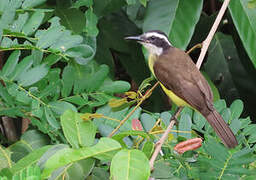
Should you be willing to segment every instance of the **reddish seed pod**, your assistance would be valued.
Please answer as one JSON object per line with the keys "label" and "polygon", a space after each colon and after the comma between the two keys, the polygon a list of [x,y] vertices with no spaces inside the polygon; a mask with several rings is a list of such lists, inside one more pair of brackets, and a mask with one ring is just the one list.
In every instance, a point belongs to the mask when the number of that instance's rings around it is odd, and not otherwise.
{"label": "reddish seed pod", "polygon": [[192,138],[194,139],[190,139],[177,144],[174,148],[174,149],[177,153],[182,154],[187,151],[194,150],[202,146],[202,139],[200,138]]}
{"label": "reddish seed pod", "polygon": [[142,125],[140,121],[141,120],[135,119],[133,119],[132,122],[132,129],[135,130],[142,131],[143,130]]}

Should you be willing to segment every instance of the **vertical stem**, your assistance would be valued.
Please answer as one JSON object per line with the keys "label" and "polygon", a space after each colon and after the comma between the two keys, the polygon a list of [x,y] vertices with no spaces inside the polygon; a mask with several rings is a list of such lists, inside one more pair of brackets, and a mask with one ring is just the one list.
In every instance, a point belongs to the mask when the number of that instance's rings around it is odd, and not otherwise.
{"label": "vertical stem", "polygon": [[201,52],[196,65],[200,70],[201,65],[206,54],[207,50],[214,35],[224,14],[230,1],[231,0],[225,0],[223,3],[221,8],[219,12],[211,29],[207,37],[203,42],[202,45],[203,43],[202,47]]}

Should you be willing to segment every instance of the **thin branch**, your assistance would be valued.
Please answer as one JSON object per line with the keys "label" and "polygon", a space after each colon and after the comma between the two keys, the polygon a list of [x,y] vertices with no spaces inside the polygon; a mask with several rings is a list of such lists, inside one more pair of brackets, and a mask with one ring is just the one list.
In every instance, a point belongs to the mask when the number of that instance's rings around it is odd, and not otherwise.
{"label": "thin branch", "polygon": [[110,133],[108,137],[112,137],[119,129],[128,119],[135,111],[144,101],[146,99],[149,97],[150,93],[152,93],[153,90],[158,86],[159,82],[158,82],[156,83],[155,83],[153,87],[146,92],[144,96],[142,96],[141,100],[139,102],[130,113],[127,114],[125,118],[121,121],[117,127]]}
{"label": "thin branch", "polygon": [[150,162],[150,166],[151,170],[153,170],[154,164],[154,162],[156,158],[160,151],[163,144],[168,137],[168,136],[176,121],[178,116],[179,116],[180,112],[182,111],[183,107],[179,107],[174,116],[173,115],[170,121],[170,123],[166,130],[159,140],[156,144],[155,146],[155,150],[152,156],[151,157]]}
{"label": "thin branch", "polygon": [[211,29],[206,39],[203,41],[202,46],[201,52],[197,62],[196,65],[200,70],[201,65],[206,54],[207,50],[214,35],[225,12],[227,8],[230,1],[231,0],[225,0],[223,3],[221,8],[219,12]]}

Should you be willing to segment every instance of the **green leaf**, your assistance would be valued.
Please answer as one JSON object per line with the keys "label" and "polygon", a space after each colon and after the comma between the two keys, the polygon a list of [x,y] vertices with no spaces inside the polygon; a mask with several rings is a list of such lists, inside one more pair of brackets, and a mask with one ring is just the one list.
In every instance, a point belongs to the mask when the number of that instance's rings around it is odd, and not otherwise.
{"label": "green leaf", "polygon": [[55,129],[59,129],[60,127],[60,123],[58,122],[53,114],[52,110],[50,108],[46,107],[44,107],[44,111],[45,115],[47,121],[50,125],[51,126]]}
{"label": "green leaf", "polygon": [[231,0],[229,4],[229,10],[231,14],[232,18],[237,30],[239,35],[246,50],[248,55],[253,63],[254,67],[256,67],[256,50],[255,52],[256,46],[255,42],[256,36],[256,13],[254,9],[250,9],[248,6],[248,1],[240,0]]}
{"label": "green leaf", "polygon": [[248,3],[248,8],[256,8],[256,0],[250,0]]}
{"label": "green leaf", "polygon": [[132,5],[136,4],[136,0],[126,0],[126,1],[128,5]]}
{"label": "green leaf", "polygon": [[224,164],[226,160],[227,159],[228,159],[230,155],[228,151],[224,146],[219,143],[217,143],[214,139],[210,137],[206,142],[204,146],[205,149],[208,154],[217,161],[221,164],[224,165]]}
{"label": "green leaf", "polygon": [[[128,108],[123,109],[120,111],[114,111],[110,106],[106,105],[97,109],[96,113],[99,114],[103,114],[105,116],[110,117],[110,118],[119,120],[123,119],[128,110]],[[98,119],[94,119],[94,122],[97,127],[100,127],[102,125],[107,125],[114,128],[118,125],[120,121],[116,121],[110,120],[103,118],[96,118]]]}
{"label": "green leaf", "polygon": [[66,98],[63,98],[64,101],[67,101],[74,104],[81,106],[88,104],[88,99],[86,99],[78,95],[74,96],[70,96]]}
{"label": "green leaf", "polygon": [[173,23],[169,33],[170,40],[174,46],[184,50],[185,50],[192,37],[196,25],[200,17],[202,10],[203,4],[203,0],[191,1],[183,0],[179,0],[179,4],[178,5]]}
{"label": "green leaf", "polygon": [[85,26],[85,20],[83,12],[78,9],[72,9],[58,8],[55,10],[55,14],[60,18],[60,23],[68,29],[75,33],[76,34],[80,34]]}
{"label": "green leaf", "polygon": [[[8,29],[8,27],[14,19],[15,17],[15,7],[12,7],[13,4],[8,3],[8,1],[6,1],[7,3],[3,5],[4,10],[3,8],[2,11],[3,13],[0,20],[0,25],[1,29]],[[19,1],[17,0],[17,2],[22,2],[19,0]],[[3,2],[2,0],[1,2]]]}
{"label": "green leaf", "polygon": [[179,131],[186,131],[186,133],[179,132],[179,136],[184,137],[187,139],[190,139],[191,137],[191,131],[192,121],[189,115],[185,113],[181,115],[179,123]]}
{"label": "green leaf", "polygon": [[109,67],[103,64],[98,67],[90,66],[90,70],[88,66],[84,66],[76,65],[74,69],[76,74],[74,75],[76,75],[74,87],[74,94],[78,94],[82,93],[86,89],[87,92],[92,92],[98,89],[102,84],[106,78],[108,74],[109,70]]}
{"label": "green leaf", "polygon": [[34,166],[30,166],[23,170],[17,174],[14,175],[12,179],[15,180],[31,179],[40,179],[41,177],[41,172],[39,167],[37,166],[36,166],[32,165]]}
{"label": "green leaf", "polygon": [[75,2],[72,6],[74,8],[80,8],[82,6],[87,6],[88,7],[93,5],[93,1],[91,0],[79,0]]}
{"label": "green leaf", "polygon": [[56,145],[52,145],[41,157],[36,164],[42,169],[43,169],[45,164],[48,159],[56,153],[58,153],[58,151],[69,148],[70,147],[66,144],[54,144]]}
{"label": "green leaf", "polygon": [[72,90],[72,89],[74,82],[75,76],[73,68],[74,67],[69,65],[65,67],[63,71],[62,77],[63,83],[63,87],[61,89],[61,93],[63,97],[65,97],[69,96]]}
{"label": "green leaf", "polygon": [[146,141],[143,145],[142,149],[143,153],[147,156],[148,159],[150,159],[152,154],[153,154],[154,150],[154,146],[155,146],[153,142],[149,141]]}
{"label": "green leaf", "polygon": [[232,103],[230,107],[231,113],[231,118],[233,119],[237,118],[237,120],[240,116],[243,110],[243,102],[239,99],[236,100]]}
{"label": "green leaf", "polygon": [[11,155],[12,160],[16,162],[21,159],[28,154],[34,150],[38,149],[46,145],[47,144],[49,144],[49,138],[45,135],[36,130],[32,130],[25,132],[22,136],[20,141],[18,141],[7,148],[11,151],[12,151],[12,157]]}
{"label": "green leaf", "polygon": [[8,92],[6,88],[7,87],[4,87],[1,83],[0,86],[0,95],[2,99],[6,102],[9,102],[7,103],[13,106],[14,105],[14,101],[12,97]]}
{"label": "green leaf", "polygon": [[41,31],[40,35],[35,34],[38,39],[36,46],[42,49],[45,49],[54,44],[58,40],[62,37],[64,29],[64,27],[62,26],[53,26],[52,28],[52,26],[46,30],[42,31],[44,32]]}
{"label": "green leaf", "polygon": [[230,48],[232,41],[232,37],[221,33],[216,33],[210,45],[209,50],[207,61],[204,65],[204,69],[207,74],[209,75],[210,79],[214,82],[218,82],[218,84],[216,83],[216,86],[219,90],[220,94],[223,98],[228,99],[234,98],[234,94],[238,96],[238,93],[234,84],[234,81],[230,72],[228,58],[227,54],[224,53],[226,48]]}
{"label": "green leaf", "polygon": [[217,88],[209,77],[205,72],[201,71],[201,72],[207,81],[210,86],[213,93],[213,102],[214,102],[220,99],[220,95],[218,89]]}
{"label": "green leaf", "polygon": [[12,166],[11,171],[13,174],[18,173],[18,172],[23,170],[30,166],[35,164],[35,162],[37,162],[46,151],[51,147],[53,147],[49,145],[47,146],[43,146],[43,147],[33,151],[26,156],[20,160],[14,165]]}
{"label": "green leaf", "polygon": [[10,26],[10,30],[13,32],[21,32],[22,29],[26,22],[29,17],[29,14],[27,13],[23,13],[25,14],[19,14],[18,19],[13,22],[12,26]]}
{"label": "green leaf", "polygon": [[94,142],[96,131],[96,126],[90,120],[86,121],[82,119],[81,118],[79,114],[70,110],[67,110],[61,117],[61,123],[64,134],[67,140],[72,146],[74,148],[78,148],[81,146],[91,146]]}
{"label": "green leaf", "polygon": [[199,0],[195,2],[184,0],[171,0],[173,1],[165,0],[159,1],[150,1],[147,6],[146,13],[143,26],[143,31],[145,32],[151,30],[160,30],[166,33],[170,39],[172,44],[176,47],[185,50],[193,34],[195,26],[199,19],[201,13],[203,2],[202,0]]}
{"label": "green leaf", "polygon": [[18,62],[19,58],[19,57],[21,53],[19,50],[15,50],[17,51],[13,51],[11,55],[8,57],[7,61],[4,66],[2,70],[1,75],[5,77],[11,74],[14,70]]}
{"label": "green leaf", "polygon": [[54,64],[61,59],[61,57],[57,55],[53,54],[48,55],[46,58],[45,57],[43,62],[48,66],[50,66]]}
{"label": "green leaf", "polygon": [[105,160],[103,161],[109,160],[113,157],[117,150],[121,148],[120,144],[114,140],[107,138],[101,138],[97,144],[91,147],[87,147],[78,149],[73,149],[67,148],[60,151],[49,158],[45,165],[42,176],[44,178],[48,177],[54,170],[58,168],[83,159],[88,159],[86,158],[94,157],[101,160]]}
{"label": "green leaf", "polygon": [[92,176],[93,180],[109,180],[109,173],[103,168],[96,167],[93,169]]}
{"label": "green leaf", "polygon": [[33,63],[32,56],[26,56],[15,68],[15,69],[10,75],[10,79],[15,80],[17,80],[22,73],[23,75],[23,72],[27,71],[32,65]]}
{"label": "green leaf", "polygon": [[86,32],[88,36],[97,36],[99,32],[98,28],[97,27],[98,18],[97,17],[93,12],[93,10],[94,9],[90,8],[85,12],[86,21],[85,32]]}
{"label": "green leaf", "polygon": [[42,22],[44,17],[44,13],[40,11],[35,11],[37,12],[34,12],[32,16],[29,19],[24,26],[22,30],[23,33],[27,35],[31,35],[34,31],[35,32]]}
{"label": "green leaf", "polygon": [[0,147],[0,159],[1,163],[0,166],[0,170],[4,168],[11,167],[12,165],[11,157],[11,153],[8,149],[4,148],[1,144]]}
{"label": "green leaf", "polygon": [[78,64],[85,65],[94,57],[95,53],[94,49],[88,45],[84,44],[82,45],[78,45],[80,46],[73,47],[67,50],[66,53],[68,56],[73,57]]}
{"label": "green leaf", "polygon": [[[70,48],[74,47],[82,43],[83,41],[83,40],[82,36],[76,35],[71,34],[71,31],[65,30],[64,32],[63,30],[62,37],[60,38],[50,46],[50,49],[52,49],[66,53],[65,52],[66,50]],[[60,58],[60,56],[56,56],[59,58]]]}
{"label": "green leaf", "polygon": [[156,122],[156,119],[152,116],[146,113],[142,113],[140,119],[143,127],[147,132],[151,130]]}
{"label": "green leaf", "polygon": [[49,105],[53,112],[54,112],[59,116],[60,116],[67,110],[71,110],[77,112],[76,107],[71,104],[67,102],[63,101],[53,101],[55,102],[50,102]]}
{"label": "green leaf", "polygon": [[84,159],[76,162],[71,165],[72,166],[62,167],[54,171],[51,175],[49,179],[50,180],[54,180],[59,178],[60,177],[64,177],[71,180],[72,179],[85,179],[91,172],[94,167],[95,163],[95,159],[91,158],[87,158],[89,159]]}
{"label": "green leaf", "polygon": [[25,141],[27,145],[28,145],[34,150],[42,147],[49,144],[49,137],[46,135],[37,130],[28,130],[30,131],[26,131],[21,137],[21,140],[24,142]]}
{"label": "green leaf", "polygon": [[101,17],[111,13],[112,12],[119,10],[122,7],[126,5],[126,1],[124,0],[110,0],[106,1],[98,0],[94,0],[94,8],[93,6],[96,15],[99,17]]}
{"label": "green leaf", "polygon": [[149,178],[150,174],[150,170],[149,161],[143,152],[135,149],[133,150],[122,150],[117,153],[113,158],[110,167],[111,179],[115,179],[119,180],[124,179],[141,179],[145,180]]}
{"label": "green leaf", "polygon": [[19,84],[25,87],[29,86],[39,81],[46,76],[49,70],[49,67],[45,66],[47,65],[42,64],[40,65],[39,65],[35,67],[31,68],[19,76],[18,80]]}
{"label": "green leaf", "polygon": [[146,132],[141,131],[129,130],[131,131],[127,131],[121,132],[113,136],[112,138],[116,140],[121,144],[124,146],[126,145],[124,143],[123,140],[126,136],[140,136],[144,138],[150,140],[148,139],[153,139],[155,138],[151,135],[146,133]]}
{"label": "green leaf", "polygon": [[25,0],[22,5],[22,7],[23,9],[32,8],[42,4],[48,0]]}
{"label": "green leaf", "polygon": [[145,8],[147,4],[147,2],[149,0],[140,0],[140,2]]}
{"label": "green leaf", "polygon": [[239,119],[233,119],[230,125],[230,127],[233,133],[236,135],[237,133],[241,128],[241,123]]}
{"label": "green leaf", "polygon": [[170,163],[167,161],[163,161],[159,160],[161,161],[156,161],[155,165],[154,166],[154,170],[151,176],[157,179],[169,179],[176,180],[176,178],[171,174],[172,170],[170,166]]}
{"label": "green leaf", "polygon": [[206,120],[199,112],[194,112],[193,118],[193,122],[194,122],[197,128],[197,130],[203,130],[201,129],[205,126]]}
{"label": "green leaf", "polygon": [[128,91],[130,88],[131,87],[129,83],[124,81],[111,81],[110,79],[106,79],[103,84],[99,89],[99,91],[107,93],[122,93]]}
{"label": "green leaf", "polygon": [[227,107],[226,104],[225,100],[221,99],[219,100],[215,102],[214,101],[214,106],[217,111],[219,112],[223,110],[223,109]]}

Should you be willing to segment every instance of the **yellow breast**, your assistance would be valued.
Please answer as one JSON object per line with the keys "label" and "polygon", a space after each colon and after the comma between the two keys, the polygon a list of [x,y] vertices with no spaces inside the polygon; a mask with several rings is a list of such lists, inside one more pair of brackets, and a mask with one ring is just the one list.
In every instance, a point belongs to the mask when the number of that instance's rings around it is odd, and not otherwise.
{"label": "yellow breast", "polygon": [[[174,103],[178,106],[187,106],[192,107],[189,104],[179,97],[174,94],[171,90],[169,90],[165,87],[164,86],[164,85],[160,83],[160,84],[162,88],[166,94],[172,101]],[[151,55],[149,55],[149,59],[148,62],[149,68],[154,76],[155,76],[153,67],[156,59],[158,57]]]}

